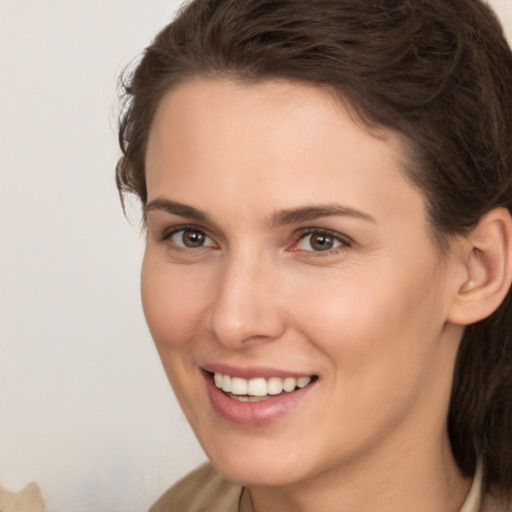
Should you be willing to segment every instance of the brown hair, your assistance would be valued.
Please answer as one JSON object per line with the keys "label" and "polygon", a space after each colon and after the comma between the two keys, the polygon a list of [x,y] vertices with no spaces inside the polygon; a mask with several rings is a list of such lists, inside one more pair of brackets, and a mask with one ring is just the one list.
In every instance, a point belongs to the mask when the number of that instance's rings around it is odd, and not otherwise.
{"label": "brown hair", "polygon": [[[479,0],[195,0],[183,8],[175,20],[160,32],[124,85],[125,110],[121,118],[119,139],[123,155],[117,166],[116,178],[119,191],[136,193],[144,205],[147,199],[144,163],[147,139],[153,116],[163,94],[178,83],[197,77],[224,77],[253,82],[276,78],[311,82],[335,90],[343,101],[348,102],[366,126],[392,129],[402,134],[410,151],[407,175],[426,195],[432,229],[441,245],[451,234],[467,232],[489,210],[502,205],[512,211],[512,55],[495,14]],[[459,351],[448,420],[448,428],[454,456],[463,473],[470,476],[475,470],[477,455],[483,459],[488,484],[503,494],[512,494],[512,304],[510,291],[502,305],[492,316],[466,328]]]}

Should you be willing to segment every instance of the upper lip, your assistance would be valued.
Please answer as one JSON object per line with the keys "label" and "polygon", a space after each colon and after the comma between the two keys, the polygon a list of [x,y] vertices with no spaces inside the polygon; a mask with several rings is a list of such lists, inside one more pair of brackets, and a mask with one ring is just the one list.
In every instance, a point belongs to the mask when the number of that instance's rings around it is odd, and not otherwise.
{"label": "upper lip", "polygon": [[309,377],[313,375],[312,373],[285,370],[276,368],[259,366],[235,366],[224,363],[212,363],[201,366],[203,370],[210,373],[218,373],[224,375],[228,375],[232,377],[237,377],[247,379],[251,379],[260,377],[265,378],[278,377],[282,378],[291,377]]}

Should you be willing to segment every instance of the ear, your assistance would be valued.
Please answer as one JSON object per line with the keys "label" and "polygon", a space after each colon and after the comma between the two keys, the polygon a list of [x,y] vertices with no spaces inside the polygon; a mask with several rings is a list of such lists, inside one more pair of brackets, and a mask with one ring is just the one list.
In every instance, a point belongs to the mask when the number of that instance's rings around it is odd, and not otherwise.
{"label": "ear", "polygon": [[459,260],[465,272],[458,274],[464,276],[457,286],[457,292],[451,307],[448,320],[458,325],[469,325],[490,316],[499,306],[507,294],[511,286],[512,278],[512,218],[507,208],[496,208],[485,214],[467,236],[464,241],[464,247]]}

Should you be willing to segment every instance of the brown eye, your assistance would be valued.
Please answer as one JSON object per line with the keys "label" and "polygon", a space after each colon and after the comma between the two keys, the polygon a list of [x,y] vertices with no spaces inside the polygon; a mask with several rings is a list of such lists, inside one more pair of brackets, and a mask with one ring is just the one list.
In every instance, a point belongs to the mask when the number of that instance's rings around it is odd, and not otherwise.
{"label": "brown eye", "polygon": [[311,234],[310,237],[309,243],[312,249],[316,251],[323,251],[328,250],[333,248],[335,242],[334,238],[326,234]]}
{"label": "brown eye", "polygon": [[214,245],[212,241],[202,230],[191,228],[185,228],[177,231],[172,234],[170,238],[176,245],[190,249],[199,248],[206,246]]}
{"label": "brown eye", "polygon": [[203,245],[205,241],[205,237],[204,233],[197,231],[188,229],[183,232],[182,237],[182,241],[185,246],[192,248],[199,247]]}
{"label": "brown eye", "polygon": [[303,235],[297,244],[297,248],[303,251],[320,252],[326,252],[332,250],[343,249],[350,246],[350,242],[342,237],[330,232],[320,231],[312,231]]}

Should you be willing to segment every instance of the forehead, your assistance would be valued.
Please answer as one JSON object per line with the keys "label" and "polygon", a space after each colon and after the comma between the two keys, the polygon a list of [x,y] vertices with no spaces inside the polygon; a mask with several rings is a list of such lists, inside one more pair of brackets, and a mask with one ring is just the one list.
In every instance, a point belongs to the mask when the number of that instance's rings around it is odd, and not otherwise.
{"label": "forehead", "polygon": [[393,198],[400,204],[400,193],[414,193],[422,206],[422,195],[405,179],[403,169],[404,152],[402,139],[391,131],[381,130],[378,137],[371,133],[330,92],[317,86],[283,81],[274,81],[252,84],[223,80],[198,80],[182,84],[166,94],[159,105],[151,128],[146,157],[148,200],[164,195],[192,205],[212,201],[214,195],[222,202],[245,202],[248,206],[250,198],[282,208],[294,207],[296,203],[354,202],[370,208]]}

